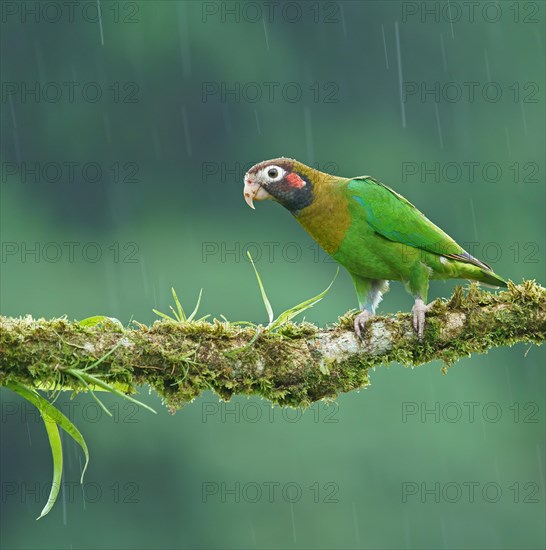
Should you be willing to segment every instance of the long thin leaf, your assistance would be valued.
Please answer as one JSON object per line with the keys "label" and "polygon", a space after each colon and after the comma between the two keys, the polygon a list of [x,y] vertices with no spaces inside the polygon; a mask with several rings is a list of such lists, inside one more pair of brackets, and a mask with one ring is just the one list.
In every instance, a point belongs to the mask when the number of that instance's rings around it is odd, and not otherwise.
{"label": "long thin leaf", "polygon": [[178,312],[178,314],[177,318],[179,322],[182,322],[186,320],[186,316],[184,311],[179,300],[175,291],[174,287],[171,288],[172,293]]}
{"label": "long thin leaf", "polygon": [[123,342],[123,338],[122,337],[119,341],[112,349],[102,356],[96,361],[81,370],[84,372],[99,365],[101,363],[115,351],[120,347]]}
{"label": "long thin leaf", "polygon": [[248,343],[243,346],[239,348],[235,348],[235,349],[224,352],[224,355],[228,357],[234,357],[245,350],[252,346],[254,343],[258,338],[262,332],[262,327],[258,327],[254,335]]}
{"label": "long thin leaf", "polygon": [[172,317],[155,309],[152,309],[153,312],[157,315],[167,320],[171,321],[175,321],[176,320]]}
{"label": "long thin leaf", "polygon": [[62,415],[59,410],[51,406],[49,402],[41,397],[35,390],[31,390],[16,382],[10,382],[6,386],[17,393],[37,407],[41,414],[48,437],[51,449],[53,462],[53,478],[50,493],[47,501],[37,520],[47,515],[54,505],[56,501],[60,488],[62,479],[62,468],[63,460],[62,445],[58,427],[56,422],[52,417],[55,411]]}
{"label": "long thin leaf", "polygon": [[268,325],[267,330],[275,330],[290,320],[304,311],[310,308],[323,299],[335,281],[339,272],[339,267],[333,279],[329,285],[323,292],[281,313],[276,320],[272,322]]}
{"label": "long thin leaf", "polygon": [[200,305],[203,290],[201,287],[200,291],[196,305],[193,311],[189,317],[187,319],[188,322],[191,322],[194,318],[196,315]]}
{"label": "long thin leaf", "polygon": [[87,445],[81,433],[71,421],[58,409],[34,390],[29,389],[23,385],[16,382],[11,382],[7,384],[8,388],[17,393],[37,407],[42,415],[48,416],[52,420],[58,424],[64,431],[74,439],[83,450],[85,457],[85,463],[82,472],[80,482],[83,483],[83,478],[89,462],[89,453]]}
{"label": "long thin leaf", "polygon": [[108,410],[108,409],[96,395],[83,376],[83,371],[75,369],[67,369],[65,372],[72,375],[80,380],[86,389],[91,395],[92,397],[102,410],[108,415],[112,417],[113,416],[112,412]]}
{"label": "long thin leaf", "polygon": [[108,384],[99,378],[89,374],[90,373],[85,373],[81,370],[77,371],[76,369],[68,369],[64,372],[75,374],[75,372],[84,379],[87,384],[97,385],[103,389],[130,401],[156,414],[158,413],[154,409],[147,405],[118,390],[112,386]]}
{"label": "long thin leaf", "polygon": [[262,282],[259,274],[255,265],[252,257],[249,251],[247,249],[247,255],[249,258],[254,270],[260,289],[262,297],[263,302],[267,312],[270,324],[272,323],[274,318],[274,314],[271,305],[267,296]]}
{"label": "long thin leaf", "polygon": [[47,432],[52,453],[53,463],[53,479],[50,493],[48,499],[37,520],[47,515],[54,505],[56,501],[61,485],[63,459],[61,439],[58,427],[56,422],[46,415],[43,415],[44,424]]}

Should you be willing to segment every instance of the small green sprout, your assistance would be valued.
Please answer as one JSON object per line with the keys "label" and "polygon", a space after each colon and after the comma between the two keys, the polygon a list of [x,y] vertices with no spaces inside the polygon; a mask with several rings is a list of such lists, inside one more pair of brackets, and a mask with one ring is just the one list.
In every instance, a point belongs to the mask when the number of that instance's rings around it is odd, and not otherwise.
{"label": "small green sprout", "polygon": [[[176,311],[170,304],[169,306],[174,316],[174,317],[154,309],[153,308],[153,312],[157,315],[167,320],[176,322],[180,323],[193,321],[196,315],[200,305],[202,294],[203,289],[200,290],[197,302],[195,307],[192,313],[187,317],[181,304],[174,288],[171,288],[172,293],[176,308]],[[209,317],[211,315],[207,315],[203,317],[196,320],[201,321]]]}

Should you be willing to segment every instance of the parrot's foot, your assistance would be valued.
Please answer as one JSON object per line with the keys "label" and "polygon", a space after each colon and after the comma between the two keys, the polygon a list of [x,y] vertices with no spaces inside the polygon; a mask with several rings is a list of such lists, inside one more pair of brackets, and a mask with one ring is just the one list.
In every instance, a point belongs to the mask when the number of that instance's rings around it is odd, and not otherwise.
{"label": "parrot's foot", "polygon": [[419,342],[422,343],[423,339],[425,324],[425,314],[430,308],[432,304],[426,305],[421,298],[416,298],[414,305],[412,309],[413,317],[413,326],[418,336]]}
{"label": "parrot's foot", "polygon": [[362,340],[362,332],[365,328],[366,322],[374,316],[370,311],[364,310],[354,318],[354,326],[355,332],[358,338]]}

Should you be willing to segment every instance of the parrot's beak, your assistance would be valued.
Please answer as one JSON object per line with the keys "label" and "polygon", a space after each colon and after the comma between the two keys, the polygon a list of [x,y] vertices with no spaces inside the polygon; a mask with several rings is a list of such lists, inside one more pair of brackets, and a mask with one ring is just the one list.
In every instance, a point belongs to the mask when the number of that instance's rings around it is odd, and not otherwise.
{"label": "parrot's beak", "polygon": [[250,189],[249,186],[245,185],[244,192],[244,198],[246,203],[253,209],[255,209],[255,207],[253,203],[254,196],[255,192],[254,194]]}
{"label": "parrot's beak", "polygon": [[262,186],[262,185],[256,182],[252,182],[249,180],[245,180],[245,184],[243,193],[245,201],[252,209],[255,209],[253,202],[255,200],[259,201],[264,200],[271,198],[271,196]]}

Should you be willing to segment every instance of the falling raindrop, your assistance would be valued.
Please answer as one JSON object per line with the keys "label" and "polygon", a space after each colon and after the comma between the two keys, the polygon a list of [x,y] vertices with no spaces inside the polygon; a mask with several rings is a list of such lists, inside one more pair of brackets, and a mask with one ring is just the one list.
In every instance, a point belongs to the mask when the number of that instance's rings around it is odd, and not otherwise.
{"label": "falling raindrop", "polygon": [[507,364],[505,366],[505,372],[507,381],[507,385],[509,390],[510,402],[514,402],[514,399],[512,385],[510,378],[510,370]]}
{"label": "falling raindrop", "polygon": [[29,446],[32,446],[32,440],[29,426],[27,421],[26,425],[28,436],[29,442]]}
{"label": "falling raindrop", "polygon": [[488,82],[490,82],[492,81],[491,76],[489,60],[488,52],[487,49],[484,48],[484,58],[485,62],[486,74]]}
{"label": "falling raindrop", "polygon": [[398,21],[395,21],[396,48],[397,54],[398,69],[399,83],[399,88],[401,109],[402,123],[402,127],[405,128],[406,126],[406,121],[405,106],[403,100],[403,90],[402,92],[403,80],[402,65],[400,48],[399,27]]}
{"label": "falling raindrop", "polygon": [[474,237],[474,241],[478,241],[477,227],[475,211],[473,199],[474,198],[470,197],[470,207],[473,225]]}
{"label": "falling raindrop", "polygon": [[509,157],[510,156],[512,156],[511,146],[509,134],[508,129],[505,125],[504,130],[505,128],[505,133],[507,148]]}
{"label": "falling raindrop", "polygon": [[353,519],[356,541],[358,547],[361,547],[360,536],[360,534],[358,522],[358,517],[356,507],[356,503],[353,501],[352,505]]}
{"label": "falling raindrop", "polygon": [[453,23],[453,19],[451,15],[451,7],[450,0],[447,0],[448,10],[449,15],[449,19],[451,30],[452,39],[454,39],[454,32]]}
{"label": "falling raindrop", "polygon": [[482,414],[480,418],[480,424],[484,440],[487,441],[486,427],[485,422],[483,416],[483,411]]}
{"label": "falling raindrop", "polygon": [[442,516],[440,521],[441,523],[441,528],[443,544],[444,548],[448,548],[446,530],[444,517]]}
{"label": "falling raindrop", "polygon": [[257,543],[255,530],[253,521],[251,519],[250,522],[250,526],[252,541],[254,547],[257,547]]}
{"label": "falling raindrop", "polygon": [[313,165],[314,161],[314,149],[312,128],[310,108],[306,106],[304,109],[304,122],[305,132],[307,151],[307,156],[308,164]]}
{"label": "falling raindrop", "polygon": [[258,135],[260,135],[262,134],[261,129],[261,127],[257,110],[255,109],[254,108],[254,112],[257,129]]}
{"label": "falling raindrop", "polygon": [[293,538],[294,542],[297,542],[296,531],[295,522],[294,507],[293,502],[290,502],[291,515],[292,525]]}
{"label": "falling raindrop", "polygon": [[103,114],[103,120],[106,137],[107,143],[112,146],[111,126],[109,117],[106,111],[104,111]]}
{"label": "falling raindrop", "polygon": [[39,78],[41,83],[46,83],[46,77],[45,70],[42,53],[42,49],[39,41],[35,39],[33,42],[34,46],[35,56],[38,70]]}
{"label": "falling raindrop", "polygon": [[342,3],[339,4],[341,18],[342,30],[344,36],[346,37],[347,35],[346,22],[344,10],[344,7]]}
{"label": "falling raindrop", "polygon": [[387,50],[385,33],[384,26],[385,25],[381,24],[382,37],[383,41],[384,51],[385,58],[386,68],[389,69],[389,65],[388,54]]}
{"label": "falling raindrop", "polygon": [[147,269],[146,271],[144,257],[140,257],[140,264],[142,280],[142,283],[145,295],[147,298],[150,297],[150,287],[147,274]]}
{"label": "falling raindrop", "polygon": [[431,401],[436,401],[436,387],[434,382],[433,381],[432,376],[432,371],[428,371],[431,373],[429,375],[428,373],[429,392]]}
{"label": "falling raindrop", "polygon": [[100,0],[97,0],[97,5],[99,24],[101,44],[103,47],[104,45],[104,37],[102,21],[102,15],[101,11]]}
{"label": "falling raindrop", "polygon": [[155,157],[159,160],[162,160],[162,148],[159,137],[158,131],[156,127],[154,127],[151,132]]}
{"label": "falling raindrop", "polygon": [[409,518],[407,512],[404,512],[404,532],[406,540],[406,547],[409,548],[413,548],[413,546],[411,540],[411,531]]}
{"label": "falling raindrop", "polygon": [[105,262],[105,278],[107,290],[107,301],[109,308],[110,315],[115,317],[119,317],[120,306],[119,293],[117,292],[118,286],[116,280],[116,272],[112,266],[111,262]]}
{"label": "falling raindrop", "polygon": [[445,45],[444,40],[443,33],[440,33],[441,53],[442,54],[443,68],[444,72],[448,73],[447,57],[446,59]]}
{"label": "falling raindrop", "polygon": [[225,129],[228,136],[232,136],[232,129],[231,118],[228,105],[226,103],[222,108],[222,116],[224,124]]}
{"label": "falling raindrop", "polygon": [[436,101],[434,104],[436,119],[439,138],[440,144],[440,149],[444,149],[443,137],[442,132],[441,124],[440,120],[438,103]]}
{"label": "falling raindrop", "polygon": [[523,102],[520,99],[520,104],[522,115],[524,131],[524,133],[527,137],[528,132],[527,127],[527,123],[525,111]]}
{"label": "falling raindrop", "polygon": [[190,79],[192,71],[191,65],[190,46],[190,41],[189,39],[190,35],[188,21],[188,2],[177,2],[178,16],[178,25],[180,41],[180,46],[182,62],[182,71],[184,79]]}
{"label": "falling raindrop", "polygon": [[543,52],[542,51],[544,48],[542,42],[542,38],[540,33],[537,28],[536,30],[535,28],[535,37],[537,44],[537,48],[539,52]]}
{"label": "falling raindrop", "polygon": [[538,443],[536,446],[536,453],[538,465],[539,474],[540,478],[540,485],[543,491],[544,489],[544,464],[541,455],[541,449]]}
{"label": "falling raindrop", "polygon": [[493,463],[496,479],[496,480],[500,485],[501,481],[501,478],[499,464],[498,455],[497,453],[494,457]]}
{"label": "falling raindrop", "polygon": [[160,309],[159,305],[158,307],[159,302],[158,297],[158,290],[155,284],[152,284],[152,289],[153,303],[155,304],[155,308],[158,309]]}
{"label": "falling raindrop", "polygon": [[12,97],[13,96],[9,95],[8,100],[10,108],[10,113],[12,118],[13,130],[13,141],[15,152],[16,159],[17,163],[21,163],[20,145],[19,140],[19,136],[16,117]]}
{"label": "falling raindrop", "polygon": [[270,51],[267,28],[266,27],[265,18],[262,18],[263,27],[264,31],[266,47],[267,51]]}
{"label": "falling raindrop", "polygon": [[186,144],[186,148],[188,156],[192,157],[192,145],[190,140],[190,136],[188,120],[186,108],[184,105],[181,109],[184,134]]}
{"label": "falling raindrop", "polygon": [[[63,525],[67,526],[67,516],[66,495],[66,491],[61,486],[62,502],[62,507]],[[63,474],[64,476],[64,471]]]}

